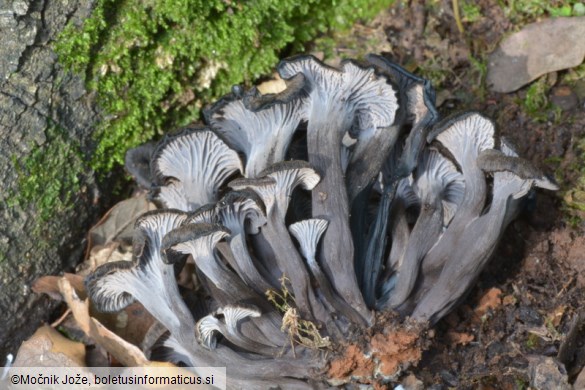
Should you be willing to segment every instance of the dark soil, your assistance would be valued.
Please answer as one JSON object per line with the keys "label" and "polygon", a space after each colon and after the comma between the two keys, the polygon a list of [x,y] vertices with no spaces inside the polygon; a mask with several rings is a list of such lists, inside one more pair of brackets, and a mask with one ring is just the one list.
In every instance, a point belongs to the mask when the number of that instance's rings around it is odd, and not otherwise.
{"label": "dark soil", "polygon": [[[574,98],[567,105],[555,95],[574,95],[571,85],[563,84],[563,72],[549,77],[544,106],[538,112],[528,109],[525,103],[528,86],[513,94],[491,93],[485,84],[485,66],[487,57],[504,35],[520,28],[517,18],[510,20],[496,0],[477,1],[482,14],[472,22],[464,23],[465,30],[462,35],[457,29],[450,2],[399,2],[367,26],[356,26],[351,39],[357,41],[338,50],[337,55],[344,57],[358,56],[366,50],[385,54],[414,73],[432,79],[437,91],[437,104],[441,113],[476,109],[494,119],[502,136],[506,136],[517,145],[520,155],[537,163],[547,172],[556,175],[562,190],[557,193],[540,191],[527,202],[525,211],[508,229],[495,256],[463,304],[436,326],[435,336],[420,363],[408,372],[423,382],[425,388],[443,388],[522,389],[530,385],[530,364],[542,356],[557,357],[566,367],[571,382],[583,367],[583,336],[568,353],[558,351],[580,309],[585,291],[585,247],[584,226],[576,213],[568,211],[563,200],[564,192],[574,187],[583,165],[577,143],[585,137],[584,102]],[[520,21],[525,24],[536,20],[526,17]],[[546,99],[559,104],[546,103]]]}

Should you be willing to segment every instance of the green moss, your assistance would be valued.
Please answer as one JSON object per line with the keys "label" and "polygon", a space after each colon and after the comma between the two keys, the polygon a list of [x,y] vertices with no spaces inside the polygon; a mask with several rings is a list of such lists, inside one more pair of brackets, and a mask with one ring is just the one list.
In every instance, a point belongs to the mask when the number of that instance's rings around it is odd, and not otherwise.
{"label": "green moss", "polygon": [[50,125],[46,132],[46,142],[40,147],[34,147],[32,151],[24,160],[20,161],[13,157],[13,162],[18,175],[18,188],[8,201],[9,205],[18,205],[25,207],[31,204],[37,209],[38,222],[37,233],[46,221],[72,208],[72,199],[80,192],[80,183],[78,175],[88,171],[88,167],[84,165],[79,146],[76,142],[70,140],[64,130],[55,125]]}
{"label": "green moss", "polygon": [[549,89],[544,76],[530,85],[527,91],[523,104],[524,107],[527,112],[528,113],[535,118],[538,118],[547,109],[549,105],[549,101],[547,95]]}
{"label": "green moss", "polygon": [[466,1],[460,1],[461,10],[462,16],[462,21],[465,22],[472,23],[477,21],[481,19],[482,15],[480,6],[473,1],[468,0]]}
{"label": "green moss", "polygon": [[526,348],[533,350],[539,347],[541,343],[541,339],[536,335],[532,333],[529,333],[525,341],[525,344]]}
{"label": "green moss", "polygon": [[109,0],[98,0],[92,15],[81,27],[69,25],[58,39],[56,50],[62,63],[74,70],[85,74],[87,85],[98,92],[99,103],[107,118],[97,129],[95,135],[98,145],[91,166],[98,170],[110,170],[115,163],[121,163],[126,150],[174,128],[198,119],[201,106],[228,92],[231,85],[251,82],[274,68],[283,49],[299,50],[303,43],[326,31],[347,28],[358,18],[368,18],[390,4],[393,0],[313,0],[300,3],[295,0],[259,0],[252,2],[229,0],[207,0],[159,1],[127,0],[120,2]]}
{"label": "green moss", "polygon": [[564,197],[565,202],[574,220],[573,223],[577,225],[578,224],[585,219],[585,138],[580,141],[579,147],[581,154],[579,158],[580,169],[578,171],[580,175],[575,184],[571,189],[565,192]]}
{"label": "green moss", "polygon": [[561,16],[582,16],[585,12],[585,3],[575,0],[499,0],[498,3],[506,15],[515,24],[524,24],[534,20],[539,17],[546,16],[558,17]]}

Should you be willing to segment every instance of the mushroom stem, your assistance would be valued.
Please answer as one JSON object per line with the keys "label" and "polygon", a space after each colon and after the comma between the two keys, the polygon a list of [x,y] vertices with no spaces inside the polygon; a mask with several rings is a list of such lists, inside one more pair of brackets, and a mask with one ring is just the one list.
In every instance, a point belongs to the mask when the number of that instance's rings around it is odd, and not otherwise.
{"label": "mushroom stem", "polygon": [[385,188],[378,210],[374,224],[370,229],[367,241],[367,247],[362,260],[363,268],[362,290],[366,304],[371,308],[375,307],[376,297],[376,287],[382,265],[382,260],[386,246],[388,225],[389,223],[388,219],[392,203],[395,197],[398,181],[395,181]]}
{"label": "mushroom stem", "polygon": [[338,296],[332,287],[330,282],[320,267],[315,257],[318,244],[322,234],[326,231],[327,225],[327,221],[320,219],[309,219],[291,225],[289,229],[296,238],[300,245],[303,255],[307,261],[309,268],[319,287],[324,297],[331,306],[341,314],[351,321],[357,324],[367,325],[362,317],[346,302]]}
{"label": "mushroom stem", "polygon": [[239,274],[245,283],[261,295],[264,295],[270,289],[274,288],[261,274],[257,267],[261,267],[261,265],[254,262],[249,254],[247,246],[245,242],[245,238],[243,234],[239,234],[234,236],[230,239],[229,244],[232,253],[240,270]]}
{"label": "mushroom stem", "polygon": [[315,117],[310,118],[308,124],[307,139],[309,162],[321,176],[321,180],[312,192],[312,199],[313,217],[328,219],[329,226],[323,237],[321,252],[321,257],[324,271],[328,276],[337,292],[369,322],[371,315],[365,304],[359,289],[354,269],[354,250],[349,223],[348,195],[345,189],[345,184],[341,164],[341,138],[349,126],[344,121],[343,111],[325,118],[321,118],[319,110],[313,110]]}
{"label": "mushroom stem", "polygon": [[353,204],[359,194],[366,189],[375,179],[383,164],[386,160],[400,134],[400,126],[391,126],[387,128],[378,128],[374,130],[372,134],[360,134],[354,149],[351,154],[351,158],[347,170],[346,176],[349,204]]}
{"label": "mushroom stem", "polygon": [[441,199],[437,198],[433,204],[423,204],[421,208],[421,212],[410,235],[409,240],[398,270],[398,278],[388,305],[394,308],[402,304],[409,296],[415,284],[419,271],[420,264],[424,256],[431,248],[440,236],[442,231],[443,223],[443,217]]}
{"label": "mushroom stem", "polygon": [[270,218],[266,226],[262,227],[261,233],[271,245],[273,250],[276,255],[276,260],[279,267],[290,281],[292,290],[296,304],[302,316],[306,319],[317,320],[326,324],[329,320],[327,313],[321,302],[319,302],[310,283],[310,276],[284,224],[284,218]]}
{"label": "mushroom stem", "polygon": [[479,153],[483,150],[494,147],[494,127],[491,122],[480,115],[475,113],[468,113],[452,120],[448,120],[444,130],[440,128],[431,133],[428,138],[436,138],[447,147],[457,161],[463,175],[465,187],[462,201],[449,225],[437,243],[429,252],[423,261],[422,270],[425,280],[425,286],[431,286],[439,275],[443,266],[452,254],[453,248],[465,243],[461,240],[462,234],[471,221],[478,217],[484,208],[487,194],[487,186],[484,174],[478,165],[477,160]]}
{"label": "mushroom stem", "polygon": [[505,228],[504,224],[508,200],[499,198],[494,200],[489,212],[470,223],[461,234],[461,244],[451,248],[451,255],[445,265],[439,277],[417,305],[413,312],[411,317],[421,321],[428,320],[433,324],[449,312],[473,283],[492,255]]}

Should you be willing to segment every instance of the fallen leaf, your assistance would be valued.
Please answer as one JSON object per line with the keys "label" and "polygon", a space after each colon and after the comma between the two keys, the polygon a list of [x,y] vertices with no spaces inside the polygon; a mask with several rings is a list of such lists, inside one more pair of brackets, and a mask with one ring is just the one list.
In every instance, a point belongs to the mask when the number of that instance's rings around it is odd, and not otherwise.
{"label": "fallen leaf", "polygon": [[20,346],[14,365],[16,367],[85,367],[85,348],[84,344],[70,340],[48,325],[43,325],[27,340]]}
{"label": "fallen leaf", "polygon": [[61,293],[72,311],[74,317],[79,324],[80,328],[99,345],[105,349],[118,361],[123,365],[128,367],[157,365],[155,366],[166,365],[172,367],[173,365],[169,363],[157,363],[149,361],[144,354],[139,348],[123,339],[105,327],[97,320],[89,316],[88,300],[82,301],[77,295],[69,282],[66,278],[62,278],[59,282],[59,286]]}
{"label": "fallen leaf", "polygon": [[552,72],[577,66],[582,63],[585,55],[585,17],[557,17],[526,25],[519,31],[505,38],[494,52],[490,54],[488,62],[487,82],[489,87],[492,91],[505,93],[514,91],[543,75]]}
{"label": "fallen leaf", "polygon": [[103,245],[96,245],[90,250],[88,258],[78,267],[77,272],[80,275],[86,276],[99,266],[109,262],[118,261],[132,261],[132,256],[131,245],[123,245],[121,242],[113,241]]}
{"label": "fallen leaf", "polygon": [[44,276],[39,278],[34,281],[31,288],[33,292],[41,294],[46,294],[53,299],[59,301],[64,301],[58,285],[60,279],[66,278],[75,290],[77,295],[83,298],[86,298],[85,288],[83,282],[83,277],[79,275],[68,273],[66,273],[62,276]]}
{"label": "fallen leaf", "polygon": [[[90,304],[89,306],[90,315],[110,329],[123,339],[136,345],[141,345],[146,334],[155,321],[154,317],[137,301],[118,313],[107,313],[95,312]],[[58,282],[64,277],[67,279],[74,289],[77,296],[82,300],[86,299],[86,294],[82,276],[75,274],[66,273],[63,277],[56,276],[47,276],[39,278],[33,283],[32,290],[37,293],[44,293],[50,296],[53,300],[63,301],[64,299]],[[86,327],[81,330],[86,333],[88,328]]]}
{"label": "fallen leaf", "polygon": [[142,304],[138,302],[134,302],[123,310],[116,313],[96,313],[90,312],[94,318],[123,339],[135,345],[142,345],[146,334],[156,321],[154,317],[144,308]]}
{"label": "fallen leaf", "polygon": [[474,311],[477,316],[481,317],[487,313],[491,309],[495,309],[500,306],[502,302],[500,297],[502,293],[501,289],[496,288],[492,288],[486,292],[481,298],[477,306]]}
{"label": "fallen leaf", "polygon": [[95,245],[104,245],[115,240],[122,241],[124,240],[131,241],[133,233],[134,224],[137,218],[148,211],[156,209],[155,205],[147,200],[145,193],[141,195],[119,202],[107,212],[95,226],[91,228],[88,237],[88,251],[86,257],[89,257],[89,254]]}

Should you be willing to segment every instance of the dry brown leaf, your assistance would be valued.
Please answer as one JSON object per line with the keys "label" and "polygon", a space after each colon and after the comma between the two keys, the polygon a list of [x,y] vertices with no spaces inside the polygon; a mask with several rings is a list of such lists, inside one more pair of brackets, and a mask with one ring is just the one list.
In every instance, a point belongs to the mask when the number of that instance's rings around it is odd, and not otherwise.
{"label": "dry brown leaf", "polygon": [[68,273],[66,273],[62,276],[44,276],[35,280],[31,288],[32,288],[33,292],[41,294],[42,293],[46,294],[55,300],[61,301],[63,300],[58,283],[61,278],[66,278],[73,287],[77,295],[85,299],[86,295],[85,288],[83,282],[83,277],[79,275]]}
{"label": "dry brown leaf", "polygon": [[169,363],[155,363],[148,360],[144,354],[139,348],[123,339],[105,327],[97,320],[89,316],[88,300],[83,301],[79,299],[68,280],[63,277],[59,282],[59,288],[65,300],[71,309],[76,320],[87,335],[93,339],[96,343],[105,349],[117,360],[122,364],[129,367],[142,366],[166,366],[172,367],[173,365]]}
{"label": "dry brown leaf", "polygon": [[120,202],[110,209],[95,226],[91,228],[88,237],[88,250],[86,256],[87,259],[93,248],[98,245],[105,245],[115,240],[121,241],[125,240],[130,241],[132,237],[134,224],[137,218],[148,211],[156,209],[155,205],[146,199],[146,193]]}
{"label": "dry brown leaf", "polygon": [[487,313],[489,309],[495,309],[501,305],[502,303],[500,296],[501,296],[502,292],[499,288],[492,288],[486,292],[481,298],[475,310],[475,314],[479,317],[481,317]]}
{"label": "dry brown leaf", "polygon": [[132,261],[132,256],[131,245],[124,245],[119,242],[113,241],[103,245],[95,245],[89,252],[88,258],[78,267],[77,272],[80,275],[86,276],[87,275],[99,266],[109,262],[118,261]]}
{"label": "dry brown leaf", "polygon": [[14,365],[16,367],[85,367],[85,348],[84,344],[70,340],[48,325],[43,325],[27,340],[20,346]]}
{"label": "dry brown leaf", "polygon": [[117,313],[95,313],[90,310],[90,314],[106,327],[125,340],[135,345],[142,345],[146,334],[156,321],[152,315],[146,310],[140,302],[135,302],[123,310]]}
{"label": "dry brown leaf", "polygon": [[460,345],[464,345],[464,346],[468,344],[472,341],[474,340],[474,335],[466,333],[462,333],[453,331],[448,331],[450,332],[447,332],[446,336],[451,346]]}

